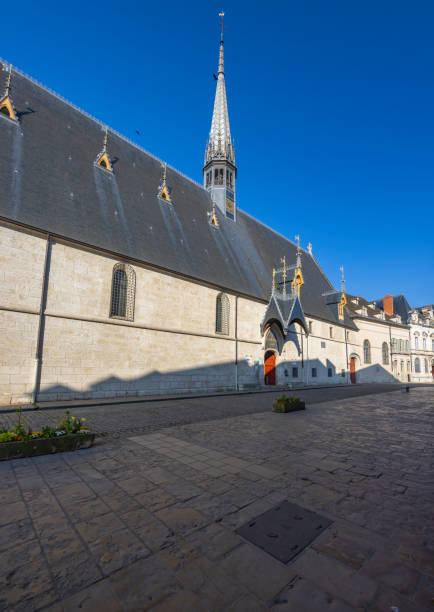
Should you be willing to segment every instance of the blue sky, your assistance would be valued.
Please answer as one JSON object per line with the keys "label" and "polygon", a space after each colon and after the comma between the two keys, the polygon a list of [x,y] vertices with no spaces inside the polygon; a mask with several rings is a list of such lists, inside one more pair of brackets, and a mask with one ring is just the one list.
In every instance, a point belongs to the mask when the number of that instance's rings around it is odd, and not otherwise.
{"label": "blue sky", "polygon": [[391,293],[404,292],[412,306],[434,302],[434,213],[434,5],[433,1],[368,0],[364,2],[309,0],[302,2],[227,2],[223,5],[210,2],[117,2],[31,3],[25,0],[19,5],[3,4],[0,56],[194,179],[200,181],[204,149],[210,125],[218,57],[218,11],[226,11],[225,52],[226,81],[232,134],[235,140],[238,166],[237,205],[291,239],[300,234],[303,247],[312,241],[314,254],[331,281],[338,287],[340,265],[344,265],[348,291],[372,299]]}

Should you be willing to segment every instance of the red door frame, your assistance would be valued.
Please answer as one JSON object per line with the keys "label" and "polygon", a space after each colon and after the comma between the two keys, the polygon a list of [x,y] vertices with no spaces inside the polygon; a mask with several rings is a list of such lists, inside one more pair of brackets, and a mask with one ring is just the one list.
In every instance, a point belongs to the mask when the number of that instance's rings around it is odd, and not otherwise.
{"label": "red door frame", "polygon": [[275,353],[272,351],[266,351],[264,358],[264,381],[266,385],[275,385],[276,383],[275,369],[276,361]]}
{"label": "red door frame", "polygon": [[355,384],[356,382],[356,359],[355,357],[351,357],[350,360],[350,380],[352,384]]}

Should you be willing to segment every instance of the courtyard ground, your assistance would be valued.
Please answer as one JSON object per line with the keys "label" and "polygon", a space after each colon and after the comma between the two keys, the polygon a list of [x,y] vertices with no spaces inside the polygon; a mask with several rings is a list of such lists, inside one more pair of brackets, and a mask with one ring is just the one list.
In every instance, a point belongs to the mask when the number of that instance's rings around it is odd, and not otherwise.
{"label": "courtyard ground", "polygon": [[[414,612],[434,609],[434,552],[433,387],[417,387],[405,394],[397,387],[373,386],[296,392],[307,400],[307,411],[280,415],[270,411],[275,394],[258,394],[73,408],[72,414],[85,417],[101,435],[91,450],[0,463],[0,610],[73,610],[238,611],[311,612],[356,610]],[[286,565],[237,535],[235,530],[285,499],[329,518],[333,523],[302,552]],[[58,422],[65,410],[53,409],[22,413],[32,427]],[[0,425],[13,423],[17,415],[7,410],[0,412]]]}

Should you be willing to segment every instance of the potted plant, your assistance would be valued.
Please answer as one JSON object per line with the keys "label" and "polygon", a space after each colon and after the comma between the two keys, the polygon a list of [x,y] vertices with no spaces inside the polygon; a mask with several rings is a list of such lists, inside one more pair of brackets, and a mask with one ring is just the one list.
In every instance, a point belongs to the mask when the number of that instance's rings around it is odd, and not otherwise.
{"label": "potted plant", "polygon": [[298,397],[289,397],[283,394],[273,403],[273,411],[281,413],[285,413],[294,411],[303,410],[305,409],[305,402]]}

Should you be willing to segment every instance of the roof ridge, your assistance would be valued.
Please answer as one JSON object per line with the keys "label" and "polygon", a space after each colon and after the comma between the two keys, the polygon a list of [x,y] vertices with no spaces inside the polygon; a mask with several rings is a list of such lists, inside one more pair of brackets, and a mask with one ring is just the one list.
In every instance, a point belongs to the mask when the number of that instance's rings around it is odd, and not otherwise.
{"label": "roof ridge", "polygon": [[[91,120],[102,126],[107,124],[92,115],[47,86],[14,65],[13,71],[47,92]],[[107,126],[111,133],[115,135],[162,164],[166,162],[150,152],[146,149],[129,138],[111,127]],[[177,173],[181,176],[208,193],[206,189],[202,185],[173,166],[166,164],[169,168]],[[7,66],[11,64],[1,57],[0,58],[0,63]]]}

